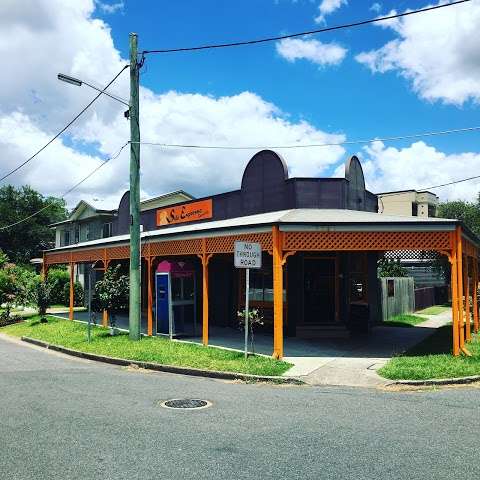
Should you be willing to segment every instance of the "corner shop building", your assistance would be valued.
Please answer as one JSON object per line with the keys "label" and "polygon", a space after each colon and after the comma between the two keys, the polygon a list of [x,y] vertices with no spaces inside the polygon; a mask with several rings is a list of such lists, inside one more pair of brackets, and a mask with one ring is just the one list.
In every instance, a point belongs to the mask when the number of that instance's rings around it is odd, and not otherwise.
{"label": "corner shop building", "polygon": [[[456,220],[385,215],[377,213],[377,196],[366,190],[361,164],[356,156],[347,161],[344,178],[289,178],[285,161],[273,151],[265,150],[254,155],[244,170],[241,189],[156,209],[141,212],[142,234],[142,302],[148,335],[157,334],[155,276],[168,263],[173,266],[188,265],[194,280],[189,287],[194,304],[184,323],[199,321],[204,345],[209,344],[209,326],[238,327],[237,311],[244,307],[244,272],[233,267],[234,241],[239,240],[261,243],[263,268],[251,271],[250,305],[260,309],[265,317],[265,328],[273,333],[273,357],[282,358],[284,336],[307,335],[315,329],[348,328],[352,331],[366,331],[380,319],[377,273],[377,262],[383,251],[433,251],[447,256],[452,266],[451,283],[453,314],[453,353],[459,354],[473,329],[478,331],[478,310],[476,290],[473,286],[478,284],[478,240]],[[116,263],[129,262],[129,197],[128,192],[121,199],[113,227],[114,236],[53,249],[44,253],[45,273],[54,264],[96,264],[105,269]],[[73,267],[71,270],[70,318],[73,319]],[[472,302],[464,301],[471,296]]]}

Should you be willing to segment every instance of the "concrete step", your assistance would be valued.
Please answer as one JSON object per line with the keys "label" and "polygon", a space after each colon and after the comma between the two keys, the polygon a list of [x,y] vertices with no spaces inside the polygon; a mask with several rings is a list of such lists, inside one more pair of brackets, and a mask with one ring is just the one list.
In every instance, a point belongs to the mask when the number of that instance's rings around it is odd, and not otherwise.
{"label": "concrete step", "polygon": [[348,338],[351,334],[344,324],[325,324],[323,325],[307,325],[297,326],[296,331],[297,337],[302,338]]}

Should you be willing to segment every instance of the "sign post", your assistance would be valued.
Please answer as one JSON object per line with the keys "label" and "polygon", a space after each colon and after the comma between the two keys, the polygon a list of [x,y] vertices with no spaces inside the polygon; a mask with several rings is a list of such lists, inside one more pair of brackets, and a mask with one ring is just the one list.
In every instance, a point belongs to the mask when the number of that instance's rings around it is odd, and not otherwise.
{"label": "sign post", "polygon": [[244,349],[246,359],[248,355],[248,344],[249,322],[249,274],[250,268],[259,269],[261,268],[262,260],[262,254],[261,245],[258,243],[238,241],[235,241],[234,248],[234,264],[236,268],[242,268],[246,270],[245,304],[245,326],[244,324],[245,332],[245,342]]}

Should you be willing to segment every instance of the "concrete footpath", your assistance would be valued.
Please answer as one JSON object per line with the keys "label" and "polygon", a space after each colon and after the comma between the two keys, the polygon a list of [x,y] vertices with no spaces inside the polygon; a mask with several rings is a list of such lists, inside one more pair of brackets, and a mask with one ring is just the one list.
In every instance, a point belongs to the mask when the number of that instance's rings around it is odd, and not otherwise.
{"label": "concrete footpath", "polygon": [[[359,345],[351,350],[345,351],[339,351],[337,356],[319,358],[293,359],[286,358],[286,361],[295,361],[295,367],[288,372],[288,376],[296,376],[311,385],[334,385],[372,387],[386,385],[389,381],[379,376],[376,371],[384,365],[396,354],[402,353],[420,342],[435,332],[435,330],[451,321],[451,311],[449,310],[437,315],[418,315],[425,317],[426,321],[414,327],[385,327],[381,326],[374,328],[369,337],[364,337],[363,344]],[[359,340],[350,339],[353,344]]]}

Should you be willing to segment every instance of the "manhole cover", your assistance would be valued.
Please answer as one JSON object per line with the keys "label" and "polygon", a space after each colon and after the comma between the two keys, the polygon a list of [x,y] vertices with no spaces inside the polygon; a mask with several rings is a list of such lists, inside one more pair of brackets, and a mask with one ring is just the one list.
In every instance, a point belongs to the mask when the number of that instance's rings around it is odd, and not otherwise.
{"label": "manhole cover", "polygon": [[171,399],[173,400],[168,400],[161,403],[161,407],[162,406],[166,408],[177,409],[199,409],[206,408],[211,406],[211,402],[205,400],[197,399]]}

